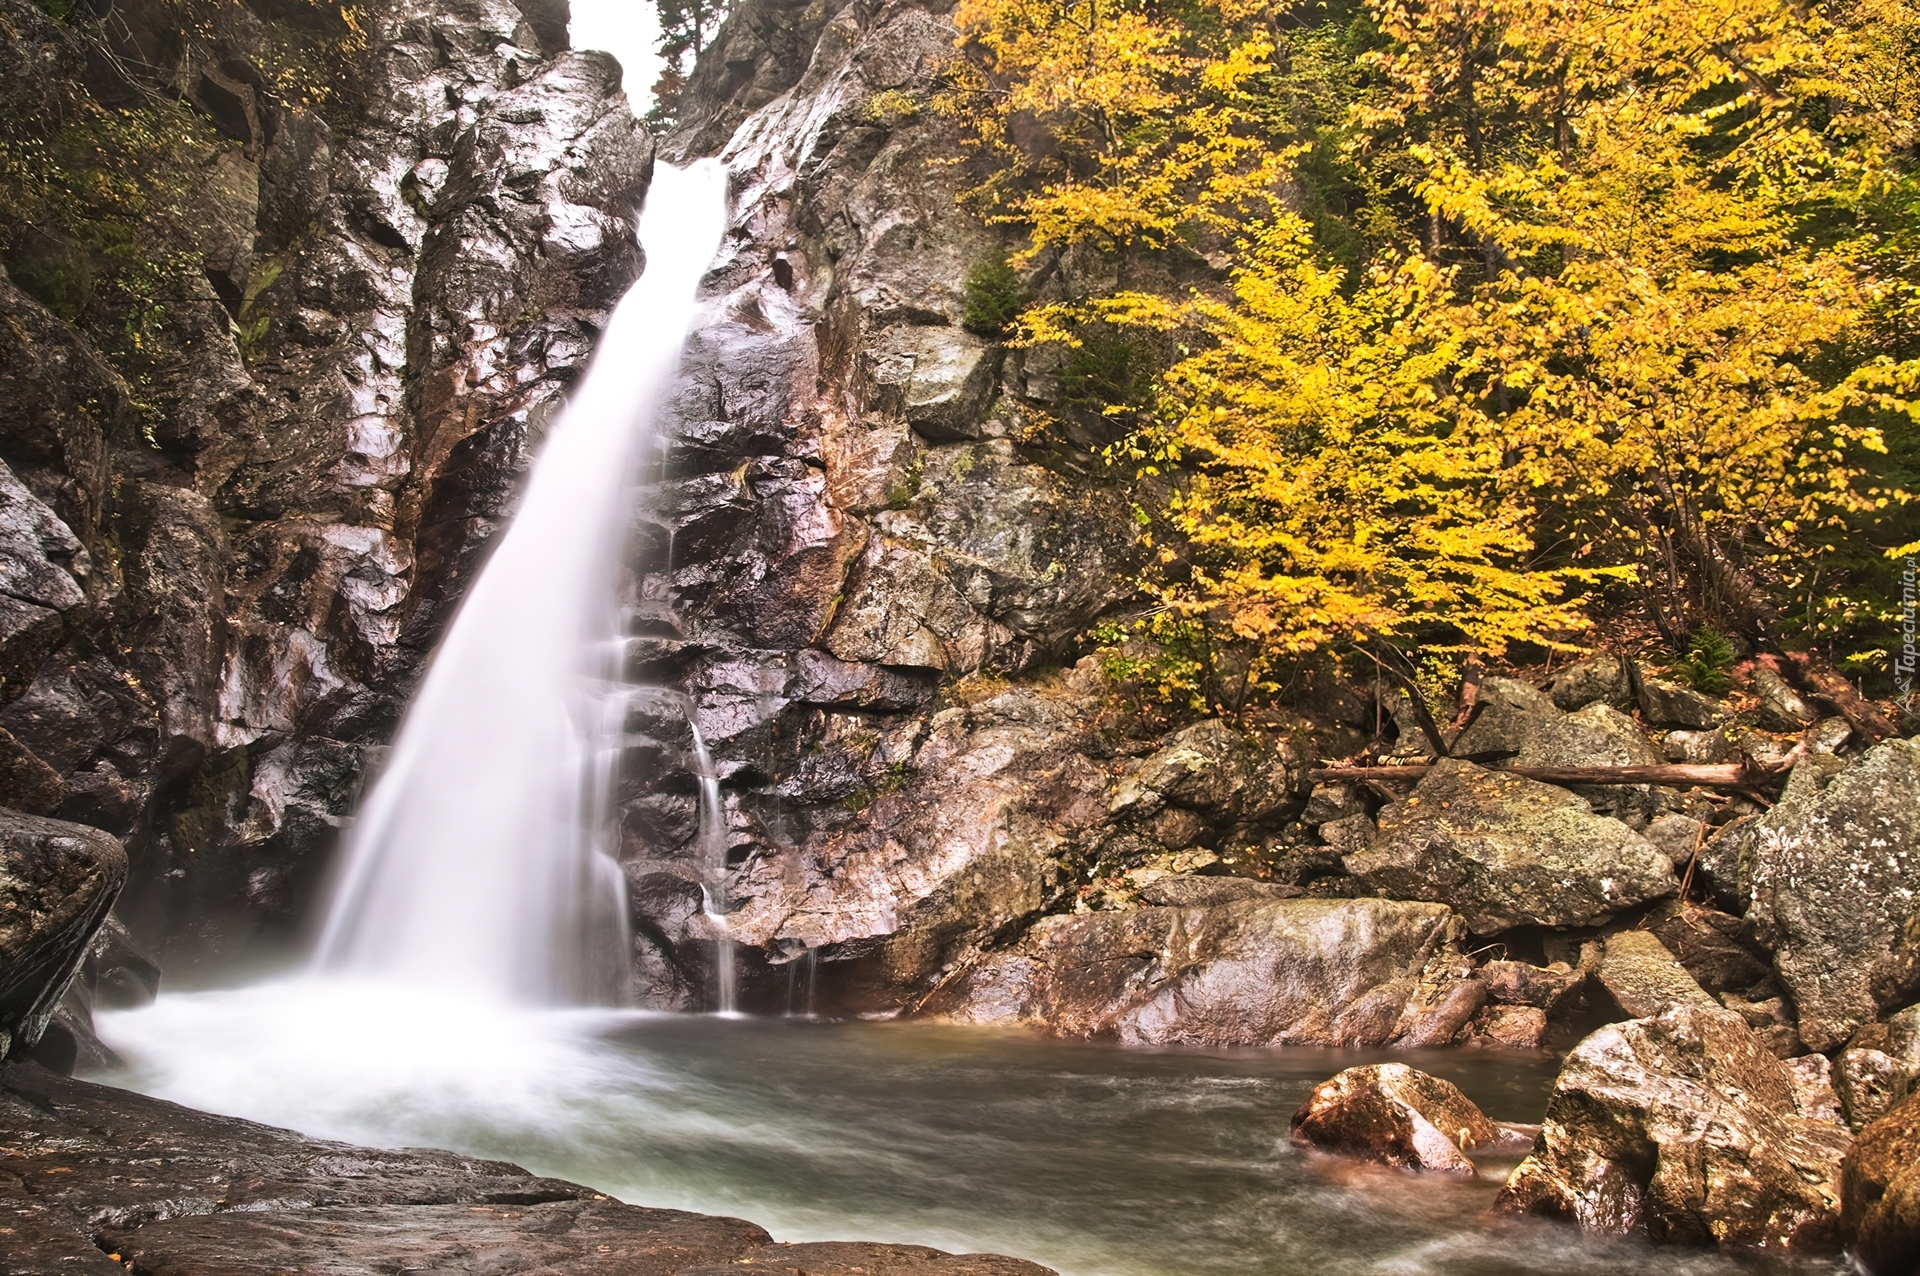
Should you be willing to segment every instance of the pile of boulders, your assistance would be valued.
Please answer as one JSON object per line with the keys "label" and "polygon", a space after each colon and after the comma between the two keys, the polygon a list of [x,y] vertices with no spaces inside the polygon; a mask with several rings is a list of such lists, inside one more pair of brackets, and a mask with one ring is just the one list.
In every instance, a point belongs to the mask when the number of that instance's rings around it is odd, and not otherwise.
{"label": "pile of boulders", "polygon": [[[1305,814],[1319,842],[1341,851],[1339,893],[1444,904],[1482,951],[1460,977],[1480,986],[1479,1007],[1454,1037],[1456,1044],[1570,1047],[1532,1149],[1502,1187],[1497,1213],[1561,1219],[1588,1230],[1745,1249],[1828,1250],[1846,1246],[1873,1276],[1920,1273],[1920,771],[1920,739],[1882,739],[1884,724],[1818,716],[1776,667],[1752,669],[1743,712],[1691,690],[1641,678],[1622,661],[1575,664],[1541,687],[1488,677],[1463,729],[1446,728],[1442,758],[1408,718],[1401,731],[1428,764],[1415,784],[1321,783]],[[1492,1125],[1446,1084],[1400,1068],[1352,1069],[1320,1087],[1294,1118],[1296,1143],[1415,1169],[1468,1172]],[[1546,785],[1505,770],[1727,762],[1791,766],[1778,797],[1638,785]]]}

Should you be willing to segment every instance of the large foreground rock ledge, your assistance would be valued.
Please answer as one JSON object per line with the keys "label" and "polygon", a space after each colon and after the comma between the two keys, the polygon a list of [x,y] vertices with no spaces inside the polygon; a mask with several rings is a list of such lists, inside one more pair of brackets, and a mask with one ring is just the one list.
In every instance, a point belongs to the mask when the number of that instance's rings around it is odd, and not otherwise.
{"label": "large foreground rock ledge", "polygon": [[377,1150],[309,1139],[285,1130],[202,1113],[141,1095],[59,1077],[33,1064],[0,1069],[0,1276],[126,1276],[384,1276],[396,1272],[478,1272],[548,1276],[692,1276],[742,1264],[774,1276],[1052,1276],[1036,1264],[994,1255],[956,1256],[918,1246],[847,1242],[783,1245],[744,1220],[630,1206],[577,1184],[534,1176],[516,1166],[428,1150]]}
{"label": "large foreground rock ledge", "polygon": [[1844,1126],[1805,1110],[1793,1076],[1736,1013],[1688,1001],[1654,1016],[1611,1025],[1591,1034],[1567,1056],[1532,1153],[1513,1173],[1495,1207],[1506,1212],[1561,1218],[1592,1232],[1645,1234],[1658,1241],[1749,1249],[1837,1249],[1841,1238],[1839,1170],[1850,1140]]}

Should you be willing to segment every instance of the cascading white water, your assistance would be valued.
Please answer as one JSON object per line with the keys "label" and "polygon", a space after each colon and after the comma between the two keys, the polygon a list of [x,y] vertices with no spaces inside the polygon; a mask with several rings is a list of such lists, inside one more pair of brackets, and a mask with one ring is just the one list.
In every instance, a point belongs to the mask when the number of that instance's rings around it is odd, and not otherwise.
{"label": "cascading white water", "polygon": [[607,1004],[624,998],[628,959],[625,884],[606,844],[605,803],[627,702],[612,667],[619,625],[613,581],[637,456],[694,314],[697,286],[718,248],[725,221],[725,169],[706,160],[684,169],[657,167],[640,225],[647,268],[614,313],[587,373],[544,445],[518,510],[459,609],[406,716],[388,761],[356,821],[315,958],[319,968],[487,995],[565,1004]]}

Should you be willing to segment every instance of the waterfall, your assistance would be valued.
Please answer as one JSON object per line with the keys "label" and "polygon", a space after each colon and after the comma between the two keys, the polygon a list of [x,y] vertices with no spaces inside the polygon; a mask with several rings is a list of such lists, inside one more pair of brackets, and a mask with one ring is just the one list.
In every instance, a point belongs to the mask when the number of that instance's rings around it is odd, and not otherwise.
{"label": "waterfall", "polygon": [[621,626],[613,582],[634,486],[632,473],[695,311],[697,286],[718,248],[726,217],[725,168],[708,160],[683,169],[657,167],[640,223],[646,270],[617,308],[583,379],[536,459],[527,490],[440,644],[384,768],[354,825],[315,959],[318,967],[477,994],[561,1004],[618,1004],[629,983],[628,905],[606,814],[628,699],[614,668]]}

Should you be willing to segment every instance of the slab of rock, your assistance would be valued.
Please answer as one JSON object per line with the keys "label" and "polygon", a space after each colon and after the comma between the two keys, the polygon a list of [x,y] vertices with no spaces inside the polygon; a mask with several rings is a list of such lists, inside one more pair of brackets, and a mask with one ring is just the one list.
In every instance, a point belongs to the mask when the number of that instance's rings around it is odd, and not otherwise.
{"label": "slab of rock", "polygon": [[1551,1027],[1547,1012],[1537,1007],[1522,1005],[1499,1005],[1485,1007],[1466,1033],[1458,1040],[1458,1044],[1479,1048],[1519,1050],[1538,1050],[1544,1046]]}
{"label": "slab of rock", "polygon": [[1206,909],[1148,908],[1126,913],[1094,913],[1043,919],[1012,951],[990,954],[928,1002],[928,1013],[977,1023],[1023,1023],[1064,1035],[1113,1038],[1132,1044],[1381,1046],[1393,1042],[1422,1023],[1446,996],[1422,982],[1428,965],[1456,924],[1447,909],[1439,905],[1370,899],[1245,900]]}
{"label": "slab of rock", "polygon": [[90,827],[0,810],[0,1058],[37,1043],[46,1029],[54,1009],[88,953],[90,944],[125,882],[128,870],[126,855],[117,838]]}
{"label": "slab of rock", "polygon": [[1594,978],[1629,1020],[1653,1016],[1677,1004],[1714,1006],[1718,1005],[1653,933],[1631,929],[1608,937]]}
{"label": "slab of rock", "polygon": [[1865,1127],[1846,1156],[1842,1173],[1843,1223],[1853,1257],[1873,1276],[1910,1276],[1920,1269],[1920,1094],[1914,1094],[1890,1112]]}
{"label": "slab of rock", "polygon": [[1341,857],[1361,851],[1371,844],[1378,833],[1377,825],[1365,812],[1352,815],[1320,825],[1317,831],[1322,842]]}
{"label": "slab of rock", "polygon": [[1668,731],[1662,742],[1662,752],[1667,761],[1679,763],[1721,763],[1735,760],[1739,752],[1724,730],[1683,730]]}
{"label": "slab of rock", "polygon": [[1317,826],[1365,813],[1366,807],[1358,786],[1350,783],[1318,783],[1313,785],[1301,817],[1302,822],[1310,826]]}
{"label": "slab of rock", "polygon": [[1500,1131],[1454,1084],[1396,1063],[1350,1068],[1321,1083],[1291,1118],[1291,1141],[1297,1145],[1411,1169],[1469,1175],[1476,1171],[1466,1152],[1499,1141]]}
{"label": "slab of rock", "polygon": [[1140,899],[1149,905],[1188,908],[1209,907],[1252,899],[1296,898],[1303,894],[1299,887],[1285,884],[1230,877],[1171,874],[1152,881],[1140,889]]}
{"label": "slab of rock", "polygon": [[[1747,915],[1759,939],[1772,949],[1779,979],[1800,1011],[1800,1034],[1810,1048],[1824,1052],[1841,1045],[1883,1010],[1912,999],[1913,959],[1920,936],[1920,739],[1886,741],[1843,770],[1832,758],[1810,758],[1797,768],[1778,804],[1756,823],[1740,853],[1750,867],[1751,906]],[[1820,774],[1833,774],[1823,787],[1817,782]]]}
{"label": "slab of rock", "polygon": [[1677,871],[1682,871],[1704,842],[1705,826],[1703,822],[1685,815],[1670,813],[1652,819],[1642,832],[1646,839],[1669,856]]}
{"label": "slab of rock", "polygon": [[1641,918],[1640,927],[1651,933],[1708,993],[1727,991],[1746,993],[1771,980],[1770,955],[1752,945],[1739,918],[1710,907],[1676,899],[1661,900]]}
{"label": "slab of rock", "polygon": [[1886,1113],[1920,1087],[1920,1004],[1889,1015],[1884,1022],[1868,1025],[1855,1034],[1848,1047],[1835,1057],[1835,1083],[1850,1124],[1857,1130]]}
{"label": "slab of rock", "polygon": [[1563,789],[1447,758],[1435,764],[1408,798],[1381,811],[1378,836],[1367,850],[1345,858],[1349,872],[1386,898],[1438,901],[1456,910],[1475,934],[1490,935],[1522,925],[1565,927],[1597,925],[1621,909],[1672,893],[1676,885],[1670,858],[1619,821],[1595,815],[1585,800]]}
{"label": "slab of rock", "polygon": [[1515,754],[1506,765],[1556,767],[1630,765],[1649,765],[1661,761],[1661,755],[1634,720],[1605,704],[1590,704],[1574,712],[1563,712],[1548,695],[1524,683],[1504,678],[1485,678],[1479,685],[1480,713],[1452,744],[1452,754],[1463,757],[1495,752]]}
{"label": "slab of rock", "polygon": [[1621,707],[1627,706],[1632,700],[1631,684],[1623,661],[1617,656],[1600,656],[1579,661],[1554,674],[1545,686],[1555,705],[1564,710],[1574,710],[1595,702]]}
{"label": "slab of rock", "polygon": [[1587,971],[1577,969],[1565,962],[1556,962],[1544,967],[1511,960],[1487,961],[1480,969],[1477,976],[1488,989],[1489,999],[1496,1004],[1536,1007],[1548,1011],[1556,1011],[1578,994],[1587,979]]}
{"label": "slab of rock", "polygon": [[1842,1111],[1849,1126],[1857,1131],[1884,1115],[1902,1101],[1913,1088],[1914,1069],[1880,1049],[1851,1047],[1840,1052],[1833,1063],[1834,1081]]}
{"label": "slab of rock", "polygon": [[534,1176],[514,1165],[422,1149],[372,1149],[304,1138],[289,1131],[192,1111],[157,1099],[61,1078],[29,1064],[0,1071],[0,1276],[41,1276],[53,1271],[118,1276],[130,1269],[159,1276],[258,1276],[267,1272],[361,1276],[398,1272],[537,1272],[568,1276],[618,1272],[641,1276],[684,1276],[713,1271],[804,1272],[817,1276],[1047,1276],[1047,1269],[1015,1259],[981,1255],[954,1256],[923,1247],[857,1243],[774,1245],[764,1230],[743,1220],[629,1206],[581,1185]]}
{"label": "slab of rock", "polygon": [[1771,730],[1794,732],[1803,730],[1816,721],[1818,715],[1799,695],[1781,674],[1766,665],[1757,665],[1752,676],[1752,689],[1761,702],[1761,724]]}
{"label": "slab of rock", "polygon": [[1109,804],[1110,813],[1149,816],[1168,803],[1205,812],[1217,818],[1253,821],[1269,819],[1303,805],[1295,793],[1305,793],[1305,754],[1288,738],[1265,739],[1240,732],[1218,719],[1208,719],[1174,734],[1165,745],[1128,770],[1119,780]]}
{"label": "slab of rock", "polygon": [[1821,1250],[1839,1244],[1840,1164],[1849,1142],[1845,1127],[1803,1112],[1796,1080],[1734,1012],[1688,1001],[1653,1017],[1606,1026],[1585,1039],[1566,1058],[1533,1151],[1511,1175],[1495,1206],[1502,1212],[1560,1218],[1592,1232],[1649,1234],[1654,1240],[1746,1248]]}
{"label": "slab of rock", "polygon": [[981,438],[981,424],[999,375],[999,347],[957,329],[945,326],[904,326],[888,329],[876,343],[874,380],[879,386],[891,388],[900,396],[900,406],[910,425],[923,436],[938,441]]}
{"label": "slab of rock", "polygon": [[1646,720],[1653,725],[1705,730],[1717,726],[1730,716],[1725,704],[1682,685],[1651,679],[1641,681],[1638,698],[1639,707]]}

